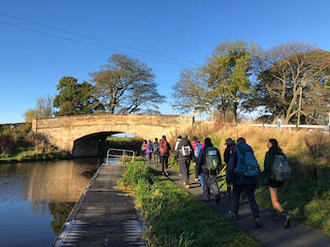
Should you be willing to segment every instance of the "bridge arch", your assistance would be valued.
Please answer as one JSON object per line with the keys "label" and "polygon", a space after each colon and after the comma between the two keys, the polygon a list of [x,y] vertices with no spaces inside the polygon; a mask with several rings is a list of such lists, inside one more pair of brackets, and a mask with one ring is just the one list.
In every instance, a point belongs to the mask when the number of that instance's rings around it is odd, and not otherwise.
{"label": "bridge arch", "polygon": [[[32,129],[35,133],[41,133],[47,136],[52,144],[63,150],[69,151],[75,156],[82,156],[77,145],[77,140],[84,141],[85,146],[89,145],[94,146],[92,142],[96,140],[98,136],[102,136],[106,133],[129,133],[140,137],[144,139],[153,139],[156,137],[160,138],[163,135],[167,135],[176,131],[182,131],[187,128],[192,126],[194,117],[174,115],[137,115],[139,114],[125,115],[99,114],[95,114],[91,115],[85,115],[58,117],[47,119],[43,119],[33,120]],[[90,153],[92,154],[85,156],[92,156],[96,151]]]}

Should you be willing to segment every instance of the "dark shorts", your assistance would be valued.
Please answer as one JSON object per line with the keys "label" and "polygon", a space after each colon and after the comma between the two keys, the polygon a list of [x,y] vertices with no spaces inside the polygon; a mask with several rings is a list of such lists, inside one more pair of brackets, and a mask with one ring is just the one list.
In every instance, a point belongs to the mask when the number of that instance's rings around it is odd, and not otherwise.
{"label": "dark shorts", "polygon": [[278,181],[274,179],[269,179],[268,182],[268,186],[272,188],[281,188],[283,185],[283,181]]}

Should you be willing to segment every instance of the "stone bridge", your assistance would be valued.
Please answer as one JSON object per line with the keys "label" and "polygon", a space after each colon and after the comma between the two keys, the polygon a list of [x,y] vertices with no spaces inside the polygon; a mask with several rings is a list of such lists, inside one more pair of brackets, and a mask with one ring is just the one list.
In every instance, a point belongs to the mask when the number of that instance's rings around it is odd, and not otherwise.
{"label": "stone bridge", "polygon": [[194,117],[174,115],[128,115],[94,114],[92,115],[68,116],[58,117],[47,119],[41,119],[33,120],[32,129],[35,133],[40,133],[46,135],[52,144],[63,150],[71,152],[75,157],[90,156],[97,156],[100,145],[105,141],[107,136],[119,133],[129,133],[145,139],[149,139],[153,140],[156,137],[161,138],[162,134],[168,136],[172,133],[183,130],[192,126]]}

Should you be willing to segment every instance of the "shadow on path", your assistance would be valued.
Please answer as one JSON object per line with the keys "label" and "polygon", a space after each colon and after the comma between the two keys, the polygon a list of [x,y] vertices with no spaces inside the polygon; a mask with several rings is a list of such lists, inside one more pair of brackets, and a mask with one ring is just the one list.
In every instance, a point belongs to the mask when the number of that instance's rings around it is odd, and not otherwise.
{"label": "shadow on path", "polygon": [[[277,221],[273,221],[270,216],[269,210],[266,209],[259,206],[261,219],[263,224],[262,229],[255,229],[253,218],[248,202],[245,202],[240,205],[239,214],[239,219],[231,222],[263,246],[276,247],[288,246],[293,247],[325,247],[330,246],[330,235],[314,229],[305,226],[295,221],[291,221],[291,227],[287,229],[283,228],[283,223],[281,220]],[[177,171],[169,169],[169,179],[198,199],[202,200],[203,197],[202,188],[199,183],[193,182],[190,189],[184,189],[182,178]],[[211,208],[229,220],[228,213],[232,208],[232,201],[226,197],[222,192],[221,202],[217,205],[213,199],[207,203]],[[191,177],[189,181],[193,181]]]}

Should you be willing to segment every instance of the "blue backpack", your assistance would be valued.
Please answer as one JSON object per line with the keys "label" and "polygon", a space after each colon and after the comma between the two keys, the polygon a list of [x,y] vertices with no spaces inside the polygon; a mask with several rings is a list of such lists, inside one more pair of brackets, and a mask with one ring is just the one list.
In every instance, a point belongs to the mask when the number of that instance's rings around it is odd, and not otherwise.
{"label": "blue backpack", "polygon": [[196,159],[198,156],[199,158],[200,152],[203,148],[202,144],[198,143],[200,144],[196,145],[195,150],[195,155]]}
{"label": "blue backpack", "polygon": [[260,173],[260,169],[258,163],[258,162],[255,157],[252,149],[249,145],[245,144],[241,144],[236,146],[237,153],[238,157],[238,162],[236,168],[236,173],[249,177],[255,177],[259,175]]}

